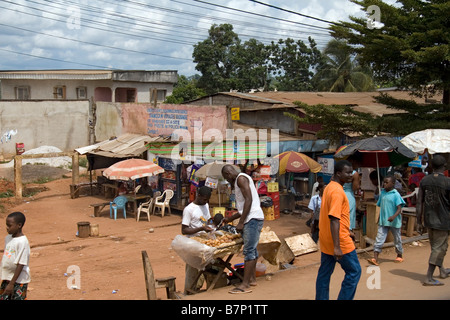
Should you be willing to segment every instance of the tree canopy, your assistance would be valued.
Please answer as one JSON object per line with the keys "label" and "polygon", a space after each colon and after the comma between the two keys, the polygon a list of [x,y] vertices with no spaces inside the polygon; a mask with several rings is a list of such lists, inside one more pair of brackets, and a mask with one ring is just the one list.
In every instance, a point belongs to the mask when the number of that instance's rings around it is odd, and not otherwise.
{"label": "tree canopy", "polygon": [[366,19],[350,16],[351,22],[342,21],[330,27],[333,36],[337,39],[344,39],[353,47],[353,51],[359,55],[361,63],[371,67],[377,81],[393,83],[401,87],[415,90],[416,94],[433,94],[437,92],[443,92],[443,103],[450,106],[450,48],[449,44],[450,38],[450,2],[446,0],[429,0],[425,1],[411,0],[398,0],[394,6],[379,0],[349,0],[362,8],[366,12],[369,6],[376,5],[380,10],[380,21],[382,27],[368,28]]}

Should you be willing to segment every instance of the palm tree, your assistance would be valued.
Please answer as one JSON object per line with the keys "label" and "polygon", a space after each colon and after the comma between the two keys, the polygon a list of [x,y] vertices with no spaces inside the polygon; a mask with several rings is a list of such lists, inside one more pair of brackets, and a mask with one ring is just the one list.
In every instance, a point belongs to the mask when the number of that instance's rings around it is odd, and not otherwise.
{"label": "palm tree", "polygon": [[313,78],[313,85],[317,91],[344,92],[371,91],[374,89],[374,84],[372,79],[370,70],[361,66],[358,61],[357,57],[354,57],[351,52],[351,49],[345,41],[333,39],[327,45],[323,52],[323,60],[318,67],[317,72]]}

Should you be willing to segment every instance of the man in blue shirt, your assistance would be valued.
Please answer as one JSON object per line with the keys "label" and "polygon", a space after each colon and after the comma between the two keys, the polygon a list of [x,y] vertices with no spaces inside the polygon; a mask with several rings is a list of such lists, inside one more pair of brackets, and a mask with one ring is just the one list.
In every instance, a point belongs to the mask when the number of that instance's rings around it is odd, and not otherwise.
{"label": "man in blue shirt", "polygon": [[378,265],[378,256],[390,230],[394,238],[394,242],[397,255],[395,262],[403,262],[403,258],[402,256],[403,252],[401,236],[401,227],[402,225],[401,210],[405,203],[398,191],[394,188],[396,180],[394,176],[387,176],[383,182],[383,188],[380,194],[377,204],[380,208],[379,226],[374,246],[374,257],[368,260],[371,264]]}

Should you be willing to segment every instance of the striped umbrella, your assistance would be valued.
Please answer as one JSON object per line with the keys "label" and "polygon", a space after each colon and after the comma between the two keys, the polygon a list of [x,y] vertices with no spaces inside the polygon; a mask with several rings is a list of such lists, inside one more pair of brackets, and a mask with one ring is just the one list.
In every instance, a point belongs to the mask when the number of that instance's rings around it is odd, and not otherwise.
{"label": "striped umbrella", "polygon": [[311,158],[306,155],[302,153],[291,151],[286,151],[274,157],[279,159],[279,174],[283,174],[286,172],[297,172],[297,173],[310,171],[316,173],[322,170],[322,166],[317,162]]}
{"label": "striped umbrella", "polygon": [[150,161],[142,159],[133,159],[135,158],[121,161],[114,164],[108,168],[103,172],[103,175],[108,178],[114,180],[122,180],[126,181],[131,180],[135,180],[139,178],[153,176],[164,172],[164,169],[156,164]]}

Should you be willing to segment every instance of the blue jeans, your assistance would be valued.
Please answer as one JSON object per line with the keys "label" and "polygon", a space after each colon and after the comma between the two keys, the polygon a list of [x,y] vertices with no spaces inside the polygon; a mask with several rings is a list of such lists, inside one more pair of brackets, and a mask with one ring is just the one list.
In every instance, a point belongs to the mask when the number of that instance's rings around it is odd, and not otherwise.
{"label": "blue jeans", "polygon": [[263,226],[264,220],[251,219],[246,223],[244,225],[243,231],[243,235],[242,235],[244,243],[243,247],[244,261],[254,260],[258,258],[258,253],[256,248],[258,244],[260,235]]}
{"label": "blue jeans", "polygon": [[337,261],[341,266],[341,267],[345,272],[345,277],[342,283],[340,292],[337,300],[353,300],[361,274],[361,268],[355,249],[353,251],[342,256],[341,260],[336,260],[334,256],[321,253],[321,263],[316,281],[316,300],[329,300],[329,291],[330,279],[335,267]]}
{"label": "blue jeans", "polygon": [[382,247],[386,240],[389,230],[390,230],[393,236],[394,240],[395,249],[397,254],[403,254],[403,251],[401,235],[401,229],[387,226],[378,226],[378,230],[376,238],[374,245],[374,252],[378,252],[379,254],[382,250]]}

